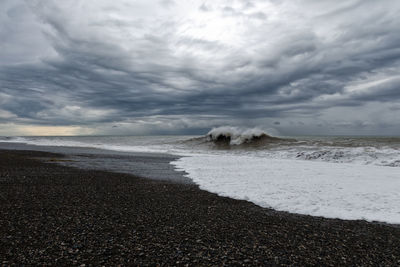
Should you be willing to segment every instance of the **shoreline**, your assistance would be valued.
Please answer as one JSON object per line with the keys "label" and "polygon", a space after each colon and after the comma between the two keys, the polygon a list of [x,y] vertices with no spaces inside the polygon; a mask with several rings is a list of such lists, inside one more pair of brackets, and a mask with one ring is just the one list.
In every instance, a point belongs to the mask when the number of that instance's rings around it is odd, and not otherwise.
{"label": "shoreline", "polygon": [[[104,171],[114,173],[124,173],[143,178],[155,180],[168,181],[175,183],[185,183],[198,185],[192,179],[187,176],[185,171],[178,170],[169,163],[185,156],[181,156],[173,154],[150,152],[128,152],[89,147],[59,146],[35,145],[23,143],[0,142],[0,150],[12,150],[33,151],[54,153],[61,155],[67,159],[63,160],[52,160],[46,161],[52,163],[80,169],[96,171]],[[249,200],[222,195],[222,197],[226,197],[238,200],[244,200],[263,208],[273,210],[279,212],[303,216],[319,217],[329,219],[335,219],[349,221],[364,221],[370,223],[384,225],[397,228],[400,228],[400,224],[376,220],[368,220],[363,218],[351,219],[336,217],[327,217],[303,213],[297,213],[285,210],[277,210],[273,208],[261,206]],[[220,196],[220,194],[204,189],[200,189]],[[140,162],[139,166],[136,162]]]}
{"label": "shoreline", "polygon": [[287,213],[259,207],[249,202],[222,197],[199,189],[197,185],[142,178],[127,174],[75,168],[41,161],[36,158],[45,157],[59,158],[64,156],[47,152],[0,149],[0,204],[1,212],[0,227],[1,231],[0,264],[14,264],[104,264],[108,265],[187,264],[227,265],[236,264],[259,265],[283,265],[287,264],[304,265],[331,265],[346,264],[369,265],[400,265],[400,229],[396,226],[364,221],[350,221]]}

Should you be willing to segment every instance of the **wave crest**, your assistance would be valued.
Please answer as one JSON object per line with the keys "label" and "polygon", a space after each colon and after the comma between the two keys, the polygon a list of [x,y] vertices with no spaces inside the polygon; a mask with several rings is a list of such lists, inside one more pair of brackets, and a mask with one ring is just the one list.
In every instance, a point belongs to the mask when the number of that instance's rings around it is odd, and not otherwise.
{"label": "wave crest", "polygon": [[238,145],[247,144],[262,143],[270,141],[279,140],[279,138],[273,137],[269,135],[264,131],[258,128],[244,129],[236,127],[228,126],[224,126],[220,127],[214,128],[206,134],[207,141],[211,141],[217,144],[226,145]]}

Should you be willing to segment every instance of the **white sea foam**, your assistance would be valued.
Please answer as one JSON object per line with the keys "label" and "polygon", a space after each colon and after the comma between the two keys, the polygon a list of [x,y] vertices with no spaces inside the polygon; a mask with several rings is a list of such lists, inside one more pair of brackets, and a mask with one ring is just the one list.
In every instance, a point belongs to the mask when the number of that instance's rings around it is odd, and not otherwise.
{"label": "white sea foam", "polygon": [[250,201],[263,207],[270,207],[278,210],[324,217],[348,219],[364,219],[370,221],[377,221],[400,224],[400,172],[398,168],[369,165],[349,164],[342,164],[297,160],[257,158],[252,156],[226,155],[199,155],[192,157],[183,157],[171,163],[179,170],[187,171],[189,177],[203,189],[224,196]]}

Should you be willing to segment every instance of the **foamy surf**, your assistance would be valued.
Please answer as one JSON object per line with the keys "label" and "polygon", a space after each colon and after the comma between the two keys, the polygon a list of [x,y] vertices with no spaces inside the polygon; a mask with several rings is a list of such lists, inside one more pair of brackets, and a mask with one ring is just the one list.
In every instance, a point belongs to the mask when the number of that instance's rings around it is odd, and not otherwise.
{"label": "foamy surf", "polygon": [[400,169],[382,166],[306,161],[262,158],[234,155],[201,155],[192,157],[184,157],[172,162],[178,170],[185,171],[189,177],[203,189],[223,196],[250,201],[260,206],[288,212],[333,218],[387,222],[400,225]]}

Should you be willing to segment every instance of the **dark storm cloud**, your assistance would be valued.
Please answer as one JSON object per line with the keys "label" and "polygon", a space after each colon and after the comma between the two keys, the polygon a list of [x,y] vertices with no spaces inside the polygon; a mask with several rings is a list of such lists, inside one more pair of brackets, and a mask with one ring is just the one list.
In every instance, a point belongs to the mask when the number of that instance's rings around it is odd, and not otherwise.
{"label": "dark storm cloud", "polygon": [[[316,124],[340,121],[342,108],[352,107],[361,111],[368,103],[386,103],[388,113],[399,112],[394,106],[400,99],[400,36],[398,28],[400,24],[400,4],[394,1],[340,1],[336,3],[317,3],[311,1],[223,1],[219,4],[200,1],[197,6],[177,1],[161,1],[157,3],[118,1],[110,8],[106,1],[81,1],[79,5],[47,0],[43,1],[5,1],[0,4],[1,38],[3,51],[0,56],[0,122],[43,125],[108,125],[116,130],[120,128],[116,123],[140,122],[148,126],[157,124],[157,131],[175,123],[177,127],[201,129],[222,123],[268,124],[283,128],[286,119],[309,121]],[[354,125],[361,127],[354,117]]]}

